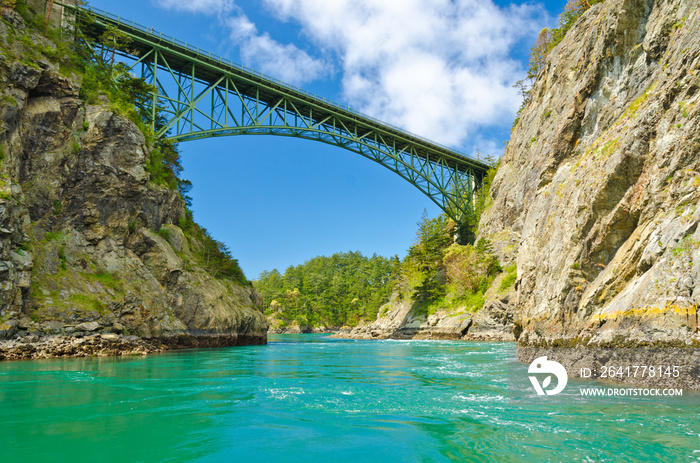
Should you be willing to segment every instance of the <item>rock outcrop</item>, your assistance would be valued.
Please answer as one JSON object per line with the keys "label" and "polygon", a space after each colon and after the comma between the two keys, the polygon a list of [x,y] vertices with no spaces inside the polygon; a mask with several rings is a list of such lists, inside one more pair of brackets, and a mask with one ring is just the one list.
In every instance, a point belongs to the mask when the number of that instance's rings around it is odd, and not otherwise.
{"label": "rock outcrop", "polygon": [[268,326],[268,333],[281,334],[317,334],[334,333],[338,330],[333,328],[324,326],[310,326],[307,324],[300,325],[298,321],[286,319],[278,312],[276,312],[267,316]]}
{"label": "rock outcrop", "polygon": [[673,344],[698,346],[700,342],[697,311],[700,300],[700,107],[700,9],[697,2],[686,0],[624,0],[599,3],[588,10],[549,54],[514,129],[491,190],[493,205],[480,224],[480,234],[494,241],[518,241],[510,253],[516,257],[518,277],[511,303],[516,316],[516,330],[521,345],[620,345]]}
{"label": "rock outcrop", "polygon": [[[151,182],[146,167],[150,154],[149,144],[139,128],[130,119],[120,116],[103,95],[99,104],[89,105],[80,96],[82,77],[60,63],[60,52],[52,41],[31,30],[14,10],[4,10],[0,30],[0,291],[0,338],[10,340],[0,345],[0,357],[17,358],[20,351],[28,352],[27,357],[51,357],[51,345],[64,346],[54,349],[55,355],[115,353],[123,340],[126,352],[161,350],[165,348],[266,343],[267,322],[261,312],[259,295],[251,287],[209,274],[200,258],[202,243],[176,225],[185,214],[185,204],[179,192]],[[90,338],[91,349],[64,348],[76,339]]]}
{"label": "rock outcrop", "polygon": [[376,321],[361,324],[351,329],[340,330],[336,336],[343,338],[372,339],[383,339],[387,338],[400,339],[470,340],[475,341],[514,341],[513,328],[513,316],[509,305],[500,300],[495,300],[476,313],[463,310],[440,310],[429,315],[422,313],[418,304],[410,298],[398,299],[396,293],[390,302],[381,308]]}

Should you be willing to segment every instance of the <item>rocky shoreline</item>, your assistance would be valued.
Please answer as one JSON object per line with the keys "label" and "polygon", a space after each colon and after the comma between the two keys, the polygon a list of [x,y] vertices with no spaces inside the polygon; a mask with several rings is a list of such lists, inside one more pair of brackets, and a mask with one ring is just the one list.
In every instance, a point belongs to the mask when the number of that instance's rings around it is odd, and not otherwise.
{"label": "rocky shoreline", "polygon": [[298,328],[293,327],[288,329],[269,329],[267,333],[270,334],[333,334],[337,333],[340,329],[332,329],[316,327]]}
{"label": "rocky shoreline", "polygon": [[337,332],[333,337],[351,339],[421,339],[479,341],[499,341],[512,342],[516,340],[513,334],[514,322],[506,298],[493,301],[481,310],[475,313],[457,310],[441,310],[429,315],[420,313],[416,304],[410,300],[398,301],[395,294],[394,299],[381,309],[377,320],[371,323],[363,323],[353,328],[345,327]]}
{"label": "rocky shoreline", "polygon": [[205,334],[195,335],[191,334],[171,335],[149,338],[111,333],[76,333],[70,336],[62,335],[50,335],[46,336],[30,335],[12,340],[6,340],[0,341],[0,360],[20,360],[74,357],[138,356],[183,349],[229,347],[247,345],[262,345],[267,343],[267,335],[211,334]]}
{"label": "rocky shoreline", "polygon": [[608,382],[615,387],[642,386],[648,388],[680,388],[690,390],[700,390],[700,347],[674,345],[670,344],[619,348],[621,347],[585,346],[572,348],[560,347],[536,347],[518,346],[516,355],[518,361],[529,364],[534,360],[541,357],[560,363],[566,370],[569,378],[595,379]]}

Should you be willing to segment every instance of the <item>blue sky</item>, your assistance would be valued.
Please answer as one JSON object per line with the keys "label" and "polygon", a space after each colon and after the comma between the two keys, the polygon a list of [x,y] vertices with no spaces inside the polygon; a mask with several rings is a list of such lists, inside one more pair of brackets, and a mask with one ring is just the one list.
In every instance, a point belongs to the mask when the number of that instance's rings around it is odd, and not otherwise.
{"label": "blue sky", "polygon": [[[553,26],[566,1],[516,2],[478,0],[91,0],[90,5],[122,16],[372,116],[468,154],[479,152],[499,157],[521,99],[511,85],[524,76],[529,49],[541,28]],[[261,271],[301,264],[314,256],[356,249],[366,255],[403,256],[415,238],[416,224],[424,209],[433,217],[441,212],[430,199],[389,170],[349,151],[312,141],[272,136],[238,136],[181,143],[183,176],[193,182],[193,207],[196,221],[229,246],[248,278],[255,279]]]}

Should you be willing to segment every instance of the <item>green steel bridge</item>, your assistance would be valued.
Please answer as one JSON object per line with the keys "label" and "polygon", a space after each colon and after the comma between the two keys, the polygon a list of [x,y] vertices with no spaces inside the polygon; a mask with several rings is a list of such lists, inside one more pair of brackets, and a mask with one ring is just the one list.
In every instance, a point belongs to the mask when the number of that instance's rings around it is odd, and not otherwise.
{"label": "green steel bridge", "polygon": [[108,12],[89,7],[83,8],[55,2],[74,14],[83,32],[96,40],[110,27],[115,27],[131,40],[127,45],[117,45],[117,50],[132,75],[143,78],[157,90],[153,95],[151,124],[154,128],[156,107],[161,106],[160,116],[166,118],[165,124],[156,134],[180,142],[220,136],[257,134],[291,136],[318,141],[350,150],[380,164],[399,175],[424,193],[458,224],[464,224],[472,208],[472,199],[488,168],[486,164],[450,149],[285,83]]}

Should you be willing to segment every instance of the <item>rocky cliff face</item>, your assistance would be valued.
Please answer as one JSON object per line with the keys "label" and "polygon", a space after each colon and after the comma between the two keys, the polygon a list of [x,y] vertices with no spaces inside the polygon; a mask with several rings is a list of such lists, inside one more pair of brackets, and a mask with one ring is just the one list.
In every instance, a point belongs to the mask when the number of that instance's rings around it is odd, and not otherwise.
{"label": "rocky cliff face", "polygon": [[700,120],[700,10],[697,2],[688,0],[625,0],[594,5],[551,52],[533,87],[530,98],[515,128],[492,187],[493,206],[481,222],[480,233],[496,242],[516,242],[509,256],[516,256],[519,277],[511,301],[516,313],[516,333],[522,346],[562,342],[610,345],[625,339],[627,344],[662,343],[699,344],[697,307],[700,302]]}
{"label": "rocky cliff face", "polygon": [[0,358],[64,355],[81,355],[118,352],[120,343],[127,345],[127,350],[146,351],[180,346],[229,345],[266,342],[267,323],[260,309],[259,295],[250,287],[213,277],[198,264],[200,241],[186,234],[176,225],[185,212],[183,200],[177,192],[150,182],[145,168],[150,153],[145,137],[135,124],[114,112],[105,98],[99,105],[88,105],[80,99],[81,77],[68,72],[46,56],[57,50],[52,42],[31,31],[14,11],[6,10],[0,23],[0,215],[0,338],[11,339],[0,347]]}

